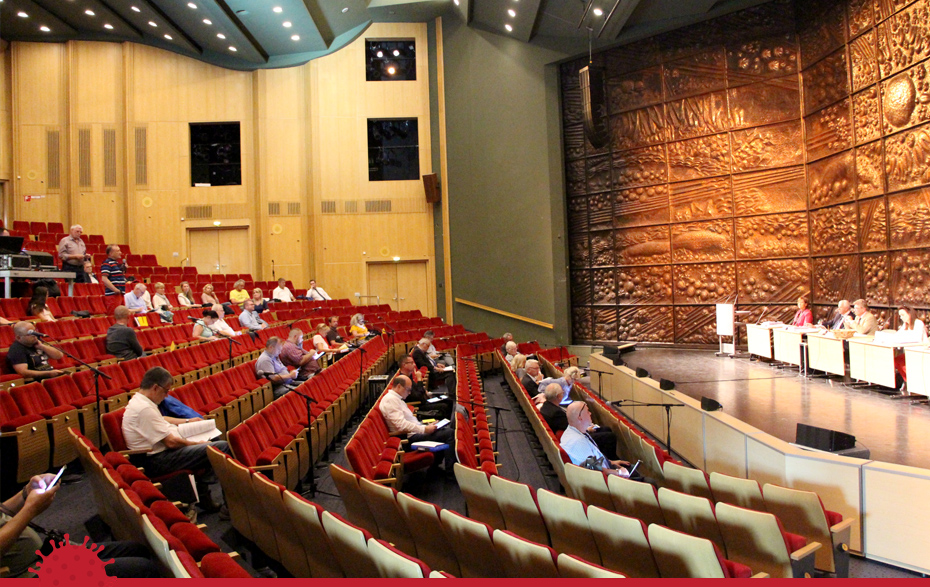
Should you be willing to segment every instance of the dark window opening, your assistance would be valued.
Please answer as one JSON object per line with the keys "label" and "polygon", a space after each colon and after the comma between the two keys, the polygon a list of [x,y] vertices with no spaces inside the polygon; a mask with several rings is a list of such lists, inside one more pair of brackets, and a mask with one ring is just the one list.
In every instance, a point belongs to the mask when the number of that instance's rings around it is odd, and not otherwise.
{"label": "dark window opening", "polygon": [[214,186],[241,185],[240,122],[229,123],[190,123],[191,186]]}
{"label": "dark window opening", "polygon": [[418,123],[416,118],[409,119],[368,119],[368,143],[369,181],[412,180],[420,180],[419,171]]}
{"label": "dark window opening", "polygon": [[416,45],[413,39],[407,40],[366,40],[366,81],[387,81],[416,80]]}

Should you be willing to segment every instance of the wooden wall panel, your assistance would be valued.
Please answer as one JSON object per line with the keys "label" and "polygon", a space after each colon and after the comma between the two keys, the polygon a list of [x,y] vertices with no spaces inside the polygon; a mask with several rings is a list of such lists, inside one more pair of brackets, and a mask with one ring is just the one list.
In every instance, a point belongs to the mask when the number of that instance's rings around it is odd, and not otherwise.
{"label": "wooden wall panel", "polygon": [[13,165],[12,160],[12,82],[11,75],[12,69],[10,45],[4,41],[0,41],[0,180],[7,180],[11,179]]}

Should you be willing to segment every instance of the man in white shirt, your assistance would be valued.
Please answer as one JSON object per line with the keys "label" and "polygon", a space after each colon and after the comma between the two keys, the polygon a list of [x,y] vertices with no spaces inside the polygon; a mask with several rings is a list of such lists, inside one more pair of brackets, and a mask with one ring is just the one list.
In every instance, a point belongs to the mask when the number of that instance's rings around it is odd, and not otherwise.
{"label": "man in white shirt", "polygon": [[272,298],[284,302],[293,302],[295,299],[291,291],[286,286],[286,280],[283,278],[278,278],[278,286],[273,291]]}
{"label": "man in white shirt", "polygon": [[230,337],[241,335],[242,332],[232,329],[223,317],[224,315],[224,307],[220,304],[214,304],[210,309],[218,314],[219,318],[211,325],[211,329],[220,335]]}
{"label": "man in white shirt", "polygon": [[206,511],[217,511],[220,507],[213,502],[207,483],[215,481],[207,454],[207,446],[213,446],[227,454],[231,454],[226,441],[210,441],[196,442],[183,438],[178,432],[178,425],[199,419],[182,419],[163,416],[157,407],[165,398],[172,387],[173,379],[170,373],[162,367],[154,367],[145,373],[140,384],[140,389],[128,402],[122,421],[122,432],[129,450],[148,450],[139,460],[149,478],[168,474],[180,470],[189,470],[200,474],[196,476],[198,491],[201,497],[200,506]]}
{"label": "man in white shirt", "polygon": [[451,423],[437,430],[435,423],[426,425],[419,422],[404,401],[412,390],[412,381],[404,375],[397,375],[394,379],[389,390],[380,400],[380,411],[391,434],[406,434],[408,440],[411,444],[422,441],[432,441],[448,444],[449,448],[445,451],[445,470],[451,473],[454,462],[454,429]]}
{"label": "man in white shirt", "polygon": [[610,461],[602,454],[594,440],[588,435],[587,430],[593,423],[587,404],[582,401],[574,401],[566,409],[568,426],[562,436],[560,443],[563,450],[567,453],[573,464],[581,466],[590,458],[600,459],[599,464],[605,473],[627,478],[631,475],[625,466],[630,464],[625,461]]}
{"label": "man in white shirt", "polygon": [[131,292],[124,294],[124,305],[133,313],[144,313],[151,310],[151,306],[150,301],[147,305],[145,298],[146,286],[142,283],[137,282]]}
{"label": "man in white shirt", "polygon": [[315,280],[311,279],[310,282],[310,288],[307,292],[307,296],[306,296],[308,300],[317,301],[331,300],[331,297],[321,288],[317,286]]}

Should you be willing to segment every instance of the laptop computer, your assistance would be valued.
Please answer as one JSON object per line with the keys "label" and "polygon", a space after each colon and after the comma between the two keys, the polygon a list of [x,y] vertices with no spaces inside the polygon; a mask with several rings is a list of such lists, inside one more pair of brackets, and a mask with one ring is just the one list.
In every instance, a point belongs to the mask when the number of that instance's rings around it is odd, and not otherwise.
{"label": "laptop computer", "polygon": [[24,237],[0,236],[0,254],[21,254],[24,240]]}

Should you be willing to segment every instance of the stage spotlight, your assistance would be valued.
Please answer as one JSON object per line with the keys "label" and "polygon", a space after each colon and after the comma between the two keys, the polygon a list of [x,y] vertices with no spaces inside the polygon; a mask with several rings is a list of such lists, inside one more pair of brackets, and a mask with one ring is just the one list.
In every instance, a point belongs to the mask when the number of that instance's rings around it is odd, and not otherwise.
{"label": "stage spotlight", "polygon": [[675,389],[675,382],[662,378],[659,383],[660,389],[667,391]]}
{"label": "stage spotlight", "polygon": [[715,411],[722,410],[723,406],[717,401],[713,399],[705,397],[701,397],[701,409],[705,411],[711,412]]}
{"label": "stage spotlight", "polygon": [[646,369],[639,367],[641,368],[637,368],[635,373],[638,378],[642,378],[649,377],[649,373]]}

